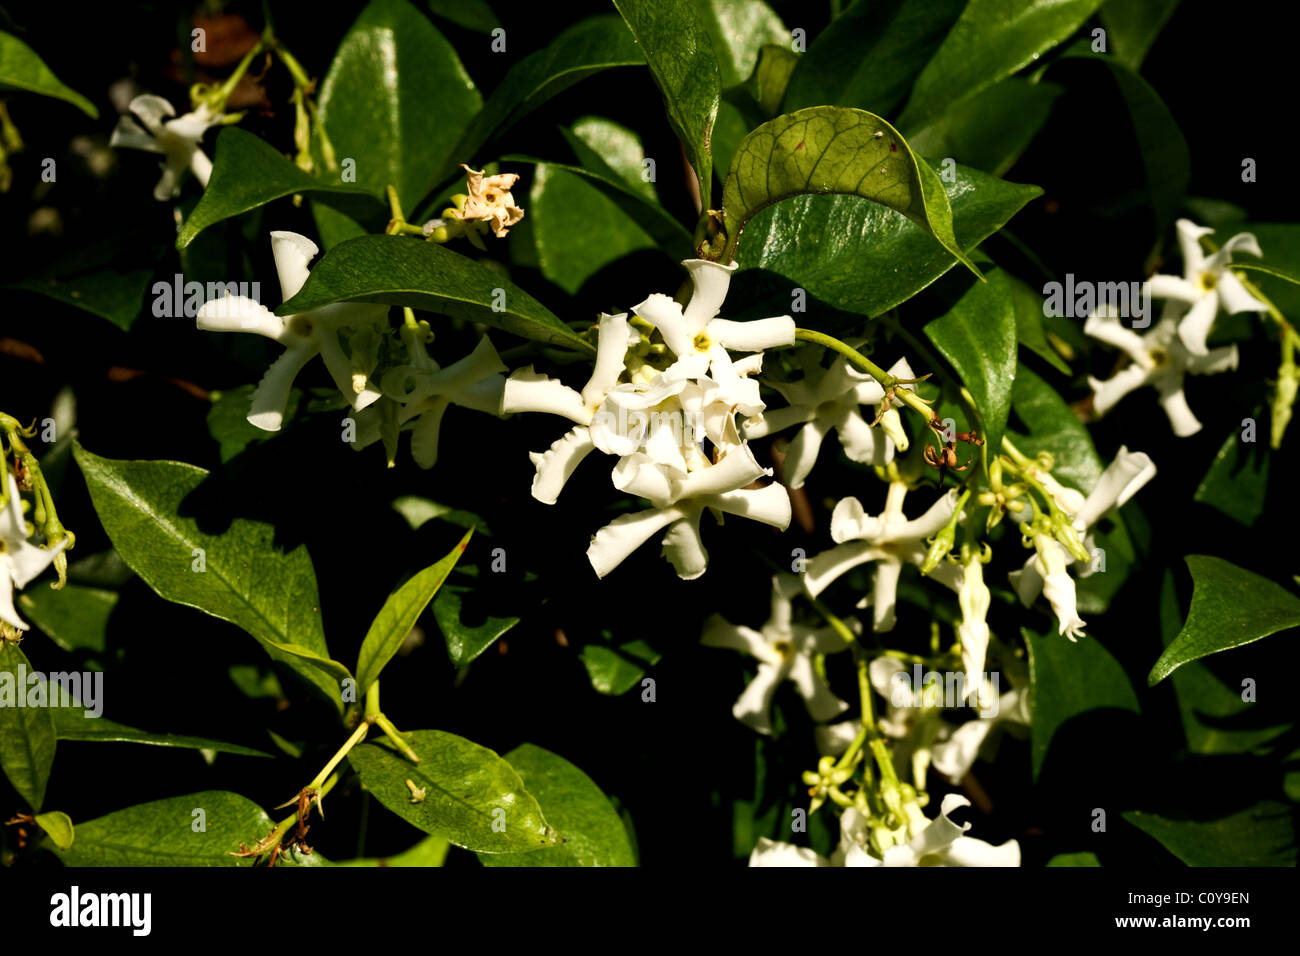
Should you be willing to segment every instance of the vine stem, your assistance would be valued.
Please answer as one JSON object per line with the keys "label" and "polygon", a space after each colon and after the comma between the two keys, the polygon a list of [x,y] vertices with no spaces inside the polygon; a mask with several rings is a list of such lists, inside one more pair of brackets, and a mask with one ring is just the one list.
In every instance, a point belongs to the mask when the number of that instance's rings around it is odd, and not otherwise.
{"label": "vine stem", "polygon": [[911,383],[891,375],[879,366],[872,362],[851,346],[833,337],[814,330],[796,328],[795,335],[797,340],[812,342],[841,354],[853,365],[870,376],[889,392],[919,413],[932,425],[938,420],[936,414],[915,392],[898,388],[899,385]]}

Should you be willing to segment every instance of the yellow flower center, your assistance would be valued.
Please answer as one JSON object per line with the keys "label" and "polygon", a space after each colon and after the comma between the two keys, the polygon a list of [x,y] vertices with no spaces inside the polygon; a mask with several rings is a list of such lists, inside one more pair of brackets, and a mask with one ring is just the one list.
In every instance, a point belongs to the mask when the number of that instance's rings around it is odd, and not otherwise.
{"label": "yellow flower center", "polygon": [[702,352],[707,352],[711,347],[711,342],[706,333],[701,332],[694,338],[693,343],[696,350]]}

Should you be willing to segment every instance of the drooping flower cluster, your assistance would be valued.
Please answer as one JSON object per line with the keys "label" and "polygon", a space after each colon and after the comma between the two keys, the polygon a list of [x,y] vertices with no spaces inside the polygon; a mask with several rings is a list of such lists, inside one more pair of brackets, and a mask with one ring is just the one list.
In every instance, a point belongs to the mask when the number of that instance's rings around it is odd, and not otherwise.
{"label": "drooping flower cluster", "polygon": [[1167,300],[1159,321],[1144,336],[1123,325],[1112,307],[1099,310],[1086,320],[1084,333],[1122,351],[1132,362],[1107,380],[1088,379],[1094,391],[1094,410],[1103,416],[1129,393],[1145,385],[1152,385],[1177,437],[1186,437],[1197,433],[1202,426],[1189,407],[1184,391],[1184,376],[1214,374],[1236,369],[1238,362],[1237,345],[1208,349],[1206,342],[1217,314],[1266,310],[1266,305],[1251,295],[1229,268],[1234,252],[1262,255],[1255,237],[1247,232],[1232,237],[1214,254],[1206,258],[1199,240],[1214,231],[1180,219],[1176,226],[1184,267],[1184,276],[1155,275],[1146,283],[1150,296]]}
{"label": "drooping flower cluster", "polygon": [[[795,342],[795,325],[789,316],[742,322],[718,318],[735,267],[698,259],[684,261],[693,289],[685,308],[667,295],[654,294],[635,307],[633,322],[624,313],[600,317],[595,370],[581,392],[527,368],[516,372],[505,382],[503,412],[541,411],[564,416],[576,424],[546,452],[531,455],[537,473],[533,483],[533,497],[553,504],[573,471],[595,449],[618,458],[612,474],[615,487],[645,500],[651,507],[616,518],[593,536],[587,555],[598,576],[603,577],[657,532],[666,529],[662,551],[682,579],[696,579],[706,571],[708,558],[700,533],[700,520],[706,508],[750,518],[784,530],[792,517],[788,495],[780,484],[754,485],[773,473],[759,464],[736,427],[735,414],[756,415],[764,409],[755,375],[762,367],[762,350]],[[734,362],[729,351],[754,353]]]}
{"label": "drooping flower cluster", "polygon": [[66,537],[51,547],[40,547],[30,542],[30,530],[24,518],[19,485],[12,474],[6,474],[7,494],[4,508],[0,512],[0,621],[17,631],[26,631],[30,626],[17,615],[13,595],[42,573],[69,544],[71,539]]}

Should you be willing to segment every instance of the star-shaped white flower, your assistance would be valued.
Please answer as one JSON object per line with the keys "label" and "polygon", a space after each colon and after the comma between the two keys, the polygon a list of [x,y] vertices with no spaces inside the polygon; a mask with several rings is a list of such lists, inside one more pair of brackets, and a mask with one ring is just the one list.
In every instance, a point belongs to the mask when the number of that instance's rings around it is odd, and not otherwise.
{"label": "star-shaped white flower", "polygon": [[813,720],[827,721],[847,709],[848,704],[835,696],[825,679],[815,669],[813,659],[816,655],[848,650],[848,645],[840,634],[830,627],[815,628],[793,622],[791,599],[802,591],[798,578],[789,574],[777,574],[772,579],[771,612],[769,619],[759,631],[730,623],[719,615],[713,615],[706,623],[701,641],[705,646],[729,648],[747,653],[759,662],[757,675],[735,702],[733,716],[759,733],[771,734],[771,704],[778,686],[785,680],[793,681]]}
{"label": "star-shaped white flower", "polygon": [[959,794],[947,794],[942,801],[939,815],[931,821],[914,801],[904,807],[908,820],[903,836],[905,840],[887,848],[881,856],[870,850],[870,826],[865,814],[853,807],[847,808],[841,816],[841,841],[830,861],[811,851],[761,837],[751,856],[749,866],[784,866],[909,867],[932,866],[983,867],[1020,866],[1020,850],[1017,841],[1011,839],[998,847],[965,835],[972,825],[951,820],[951,814],[961,807],[970,806],[970,801]]}
{"label": "star-shaped white flower", "polygon": [[1152,385],[1177,437],[1187,437],[1199,431],[1202,426],[1190,409],[1184,391],[1184,379],[1187,374],[1214,374],[1235,369],[1238,362],[1237,345],[1212,349],[1200,356],[1190,353],[1179,337],[1177,316],[1180,306],[1165,315],[1144,337],[1122,325],[1112,310],[1103,310],[1089,317],[1084,326],[1085,334],[1118,348],[1131,359],[1131,363],[1105,382],[1089,376],[1089,385],[1094,391],[1094,408],[1099,416],[1104,415],[1129,393],[1145,385]]}
{"label": "star-shaped white flower", "polygon": [[143,93],[133,99],[127,107],[134,116],[121,115],[110,139],[110,146],[138,149],[163,154],[162,175],[154,190],[154,198],[160,201],[170,200],[179,193],[181,175],[187,170],[191,170],[202,186],[206,187],[212,170],[212,163],[199,145],[207,129],[224,122],[224,116],[204,105],[177,118],[173,105],[162,97]]}
{"label": "star-shaped white flower", "polygon": [[737,266],[699,259],[690,259],[681,263],[689,272],[692,284],[692,295],[684,308],[668,295],[655,293],[633,309],[637,315],[654,325],[677,360],[668,376],[675,378],[699,379],[707,373],[718,383],[723,399],[745,416],[757,414],[763,409],[757,382],[737,373],[727,351],[758,352],[768,348],[794,344],[796,326],[790,316],[746,321],[734,321],[716,318],[728,292],[731,276]]}
{"label": "star-shaped white flower", "polygon": [[1177,222],[1178,239],[1183,259],[1183,277],[1156,274],[1147,283],[1151,296],[1185,304],[1189,309],[1178,325],[1179,339],[1190,355],[1201,357],[1208,355],[1206,340],[1220,310],[1230,314],[1248,311],[1265,311],[1267,307],[1250,293],[1229,269],[1234,252],[1242,252],[1259,257],[1262,253],[1254,235],[1249,233],[1238,234],[1227,240],[1219,250],[1207,258],[1200,245],[1200,237],[1213,233],[1213,229],[1198,226],[1185,218]]}
{"label": "star-shaped white flower", "polygon": [[[894,481],[889,487],[885,509],[879,517],[869,516],[855,497],[843,498],[833,510],[830,533],[838,545],[808,560],[804,583],[811,595],[816,596],[835,580],[855,567],[868,562],[876,563],[872,597],[874,632],[888,631],[894,627],[897,586],[904,563],[923,565],[928,551],[926,541],[946,525],[956,510],[958,497],[955,490],[946,491],[920,518],[906,519],[902,507],[908,486]],[[960,573],[948,562],[941,562],[929,575],[954,590],[959,587]]]}
{"label": "star-shaped white flower", "polygon": [[447,408],[452,404],[499,416],[507,369],[487,336],[483,336],[469,355],[443,369],[429,356],[424,335],[404,326],[401,332],[408,349],[409,363],[389,369],[379,384],[385,398],[355,414],[356,436],[352,446],[359,450],[380,439],[383,433],[386,402],[396,403],[394,425],[399,429],[411,421],[411,455],[421,468],[430,469],[437,463],[441,420]]}
{"label": "star-shaped white flower", "polygon": [[[881,430],[874,429],[859,411],[860,406],[876,407],[884,400],[885,390],[874,379],[852,367],[844,356],[839,356],[827,370],[816,366],[803,380],[790,383],[769,383],[787,399],[788,406],[753,417],[745,422],[743,432],[746,439],[763,437],[800,423],[804,425],[788,446],[782,478],[790,488],[801,488],[816,462],[822,442],[831,431],[835,431],[848,458],[856,462],[874,465],[887,465],[893,458],[895,448],[893,440]],[[905,357],[889,368],[889,374],[897,378],[912,379],[914,375]]]}
{"label": "star-shaped white flower", "polygon": [[[1077,614],[1075,582],[1067,570],[1072,560],[1065,548],[1048,534],[1035,534],[1035,550],[1021,569],[1009,575],[1012,586],[1025,606],[1030,606],[1041,592],[1047,598],[1058,620],[1058,633],[1065,635],[1072,641],[1083,635],[1084,622]],[[1120,507],[1156,475],[1156,466],[1145,453],[1135,453],[1122,446],[1114,459],[1104,472],[1091,493],[1079,503],[1078,492],[1068,496],[1055,495],[1059,507],[1072,517],[1072,524],[1082,540],[1101,518]],[[1091,572],[1090,562],[1075,562],[1077,576],[1085,576]],[[1092,552],[1091,538],[1084,540],[1085,551]]]}
{"label": "star-shaped white flower", "polygon": [[[247,420],[264,431],[280,431],[289,394],[296,376],[310,359],[319,353],[337,387],[355,410],[362,410],[380,398],[382,394],[369,377],[378,364],[378,349],[387,324],[388,306],[346,302],[330,304],[302,314],[280,317],[249,297],[229,295],[204,303],[197,314],[197,327],[202,330],[254,332],[281,343],[287,349],[269,368],[255,390]],[[311,240],[294,232],[271,232],[272,249],[284,301],[300,292],[309,274],[308,263],[320,250]]]}
{"label": "star-shaped white flower", "polygon": [[614,484],[621,490],[650,500],[652,508],[620,516],[595,533],[586,554],[598,577],[604,577],[659,530],[668,529],[663,539],[663,554],[683,580],[699,578],[707,568],[708,556],[700,535],[700,519],[706,507],[754,520],[785,530],[791,521],[791,508],[787,490],[776,482],[759,488],[747,487],[772,472],[758,464],[747,444],[741,444],[728,451],[719,461],[710,464],[701,454],[691,463],[699,466],[680,477],[642,452],[621,458],[614,471]]}
{"label": "star-shaped white flower", "polygon": [[54,547],[44,549],[28,542],[28,528],[23,516],[19,487],[13,475],[7,474],[8,500],[4,509],[0,513],[0,620],[20,631],[28,630],[30,626],[17,615],[14,604],[14,594],[43,572],[67,545],[70,539],[65,537]]}

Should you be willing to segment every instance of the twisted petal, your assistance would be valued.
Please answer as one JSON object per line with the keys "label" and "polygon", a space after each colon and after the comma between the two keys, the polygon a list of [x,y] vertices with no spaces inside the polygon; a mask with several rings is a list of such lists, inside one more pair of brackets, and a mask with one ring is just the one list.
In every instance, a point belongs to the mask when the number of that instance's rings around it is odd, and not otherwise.
{"label": "twisted petal", "polygon": [[731,276],[738,266],[737,262],[726,265],[714,261],[699,259],[687,259],[682,264],[690,275],[693,286],[693,293],[684,311],[685,322],[692,335],[698,334],[720,310],[729,289]]}
{"label": "twisted petal", "polygon": [[766,837],[760,837],[751,855],[748,866],[753,867],[825,867],[831,864],[810,849],[772,840]]}
{"label": "twisted petal", "polygon": [[254,391],[247,420],[256,427],[268,431],[279,431],[282,426],[284,413],[294,379],[304,366],[318,351],[313,340],[290,347],[272,363]]}
{"label": "twisted petal", "polygon": [[586,554],[599,579],[605,577],[654,534],[671,523],[686,516],[688,511],[679,507],[668,507],[647,510],[618,517],[593,535]]}
{"label": "twisted petal", "polygon": [[745,439],[757,439],[780,432],[796,424],[810,421],[814,415],[814,409],[806,405],[791,405],[773,410],[765,410],[760,414],[746,419],[742,426]]}
{"label": "twisted petal", "polygon": [[945,855],[946,860],[951,866],[966,867],[1018,867],[1021,863],[1020,849],[1017,841],[1012,839],[998,846],[970,837],[962,836],[952,842]]}
{"label": "twisted petal", "polygon": [[707,326],[709,336],[719,342],[727,349],[745,352],[759,352],[765,349],[781,346],[793,345],[795,341],[795,322],[789,315],[759,320],[737,321],[714,319]]}
{"label": "twisted petal", "polygon": [[174,107],[168,100],[153,94],[140,94],[133,98],[128,105],[128,110],[141,120],[146,129],[155,135],[159,135],[162,131],[165,118],[170,118],[176,115]]}
{"label": "twisted petal", "polygon": [[1188,372],[1199,375],[1208,374],[1215,374],[1236,369],[1238,365],[1238,352],[1236,344],[1228,346],[1212,349],[1204,356],[1197,356],[1189,357],[1185,367]]}
{"label": "twisted petal", "polygon": [[957,507],[958,495],[956,489],[950,489],[942,496],[920,517],[905,522],[900,528],[887,530],[887,540],[919,540],[933,536],[949,523]]}
{"label": "twisted petal", "polygon": [[1179,219],[1176,224],[1177,236],[1184,265],[1184,275],[1190,278],[1195,276],[1203,270],[1206,264],[1205,257],[1199,242],[1199,238],[1213,233],[1214,229],[1199,226],[1187,219]]}
{"label": "twisted petal", "polygon": [[1116,317],[1109,313],[1098,312],[1088,317],[1084,326],[1084,334],[1106,343],[1122,351],[1136,364],[1143,367],[1150,366],[1149,351],[1141,335],[1122,325]]}
{"label": "twisted petal", "polygon": [[1159,382],[1158,399],[1159,403],[1167,415],[1175,435],[1179,437],[1190,437],[1201,430],[1202,425],[1191,410],[1181,383],[1181,378],[1169,378]]}
{"label": "twisted petal", "polygon": [[807,422],[799,431],[787,447],[785,460],[782,466],[782,476],[785,484],[792,489],[802,488],[816,461],[820,447],[830,427],[830,423],[818,416]]}
{"label": "twisted petal", "polygon": [[1151,297],[1189,304],[1194,304],[1204,296],[1204,291],[1198,284],[1181,277],[1169,275],[1158,274],[1152,276],[1145,284],[1146,290]]}
{"label": "twisted petal", "polygon": [[758,489],[740,489],[720,494],[701,497],[701,503],[724,512],[758,521],[781,530],[787,529],[793,516],[788,493],[782,485],[774,483]]}
{"label": "twisted petal", "polygon": [[832,538],[835,542],[840,543],[857,540],[873,542],[883,534],[884,525],[880,518],[868,515],[857,498],[851,496],[840,500],[833,509],[830,528]]}
{"label": "twisted petal", "polygon": [[280,342],[286,329],[284,320],[262,305],[249,297],[227,295],[204,302],[196,316],[197,329],[208,331],[249,331]]}
{"label": "twisted petal", "polygon": [[808,560],[805,572],[805,584],[811,596],[815,597],[834,581],[847,572],[860,565],[883,557],[884,553],[868,541],[850,541],[823,552]]}
{"label": "twisted petal", "polygon": [[128,115],[121,115],[111,135],[110,146],[116,148],[131,148],[156,153],[163,153],[163,148],[152,134],[141,128],[134,118]]}
{"label": "twisted petal", "polygon": [[788,674],[789,664],[760,663],[755,677],[736,700],[732,710],[733,716],[742,723],[759,733],[772,734],[770,713],[772,700],[777,688]]}
{"label": "twisted petal", "polygon": [[449,402],[445,397],[438,397],[427,402],[425,409],[417,419],[412,431],[411,442],[412,457],[420,468],[429,469],[436,465],[441,421]]}
{"label": "twisted petal", "polygon": [[370,382],[366,371],[362,368],[364,357],[360,348],[355,348],[351,357],[344,352],[337,330],[318,325],[314,333],[314,338],[327,369],[342,395],[349,400],[354,409],[360,410],[372,404],[382,396],[381,391]]}
{"label": "twisted petal", "polygon": [[1094,393],[1094,409],[1099,416],[1104,415],[1129,393],[1146,384],[1150,379],[1148,371],[1140,365],[1132,364],[1123,369],[1107,380],[1103,381],[1090,376],[1088,382]]}
{"label": "twisted petal", "polygon": [[873,583],[872,605],[873,615],[873,631],[880,633],[892,630],[896,622],[895,616],[897,587],[902,568],[902,562],[888,555],[876,562]]}
{"label": "twisted petal", "polygon": [[1267,310],[1267,306],[1246,290],[1245,286],[1241,282],[1233,273],[1225,270],[1219,277],[1216,289],[1221,307],[1226,313],[1233,314],[1249,311],[1263,312]]}
{"label": "twisted petal", "polygon": [[771,470],[763,468],[757,461],[748,445],[740,445],[731,451],[717,463],[690,473],[686,478],[674,483],[674,499],[677,500],[705,495],[720,495],[743,488],[762,476],[771,476]]}
{"label": "twisted petal", "polygon": [[720,615],[714,614],[706,621],[700,642],[705,646],[734,650],[747,653],[758,660],[775,663],[781,658],[771,647],[764,636],[751,628],[732,624]]}
{"label": "twisted petal", "polygon": [[675,355],[682,356],[690,355],[694,350],[693,340],[696,333],[689,328],[680,305],[669,296],[659,293],[654,293],[641,303],[634,307],[634,313],[653,325],[659,330],[669,348]]}
{"label": "twisted petal", "polygon": [[1178,324],[1178,337],[1189,353],[1196,356],[1203,356],[1207,353],[1206,341],[1219,309],[1219,299],[1217,291],[1208,293],[1195,302],[1190,310]]}
{"label": "twisted petal", "polygon": [[833,423],[846,456],[851,460],[859,463],[883,466],[889,463],[893,458],[893,442],[882,433],[877,433],[854,408],[844,408],[835,419]]}
{"label": "twisted petal", "polygon": [[558,381],[537,372],[530,366],[513,372],[505,382],[502,400],[502,412],[509,413],[532,411],[561,415],[581,425],[591,424],[592,412],[583,401],[580,393]]}
{"label": "twisted petal", "polygon": [[1067,572],[1062,571],[1047,574],[1043,578],[1042,590],[1057,617],[1059,626],[1058,633],[1067,636],[1072,641],[1076,641],[1083,633],[1085,622],[1077,615],[1075,582]]}
{"label": "twisted petal", "polygon": [[1212,272],[1221,273],[1237,254],[1244,253],[1257,257],[1262,257],[1262,252],[1255,236],[1251,233],[1240,233],[1229,238],[1205,263],[1205,269]]}
{"label": "twisted petal", "polygon": [[0,619],[12,627],[20,631],[25,631],[29,629],[29,625],[18,616],[13,601],[14,587],[9,568],[10,560],[7,554],[0,553]]}
{"label": "twisted petal", "polygon": [[670,562],[681,580],[693,580],[699,578],[708,568],[708,554],[702,542],[699,523],[699,512],[692,512],[690,515],[675,522],[670,526],[662,541],[662,556]]}
{"label": "twisted petal", "polygon": [[555,504],[559,494],[578,465],[595,447],[586,428],[582,426],[576,426],[552,444],[546,453],[530,453],[530,459],[537,471],[532,484],[532,496],[543,503]]}
{"label": "twisted petal", "polygon": [[272,231],[271,235],[272,249],[282,294],[282,301],[286,301],[298,293],[305,283],[309,273],[308,264],[318,254],[319,250],[315,243],[306,237],[289,231]]}
{"label": "twisted petal", "polygon": [[793,660],[789,676],[804,701],[810,716],[816,721],[827,721],[846,711],[849,705],[832,692],[825,678],[815,671],[811,657],[806,654],[797,654]]}
{"label": "twisted petal", "polygon": [[1149,456],[1140,452],[1131,452],[1122,445],[1115,458],[1107,468],[1075,517],[1086,528],[1090,528],[1107,513],[1122,506],[1140,489],[1155,476],[1156,468]]}
{"label": "twisted petal", "polygon": [[984,743],[995,726],[995,721],[991,719],[977,719],[971,720],[957,728],[946,740],[935,744],[932,749],[932,763],[936,770],[953,782],[960,782],[971,769]]}
{"label": "twisted petal", "polygon": [[612,314],[601,313],[599,324],[597,356],[593,373],[581,392],[584,403],[590,406],[598,404],[617,383],[625,367],[625,358],[629,340],[629,331],[626,313]]}

